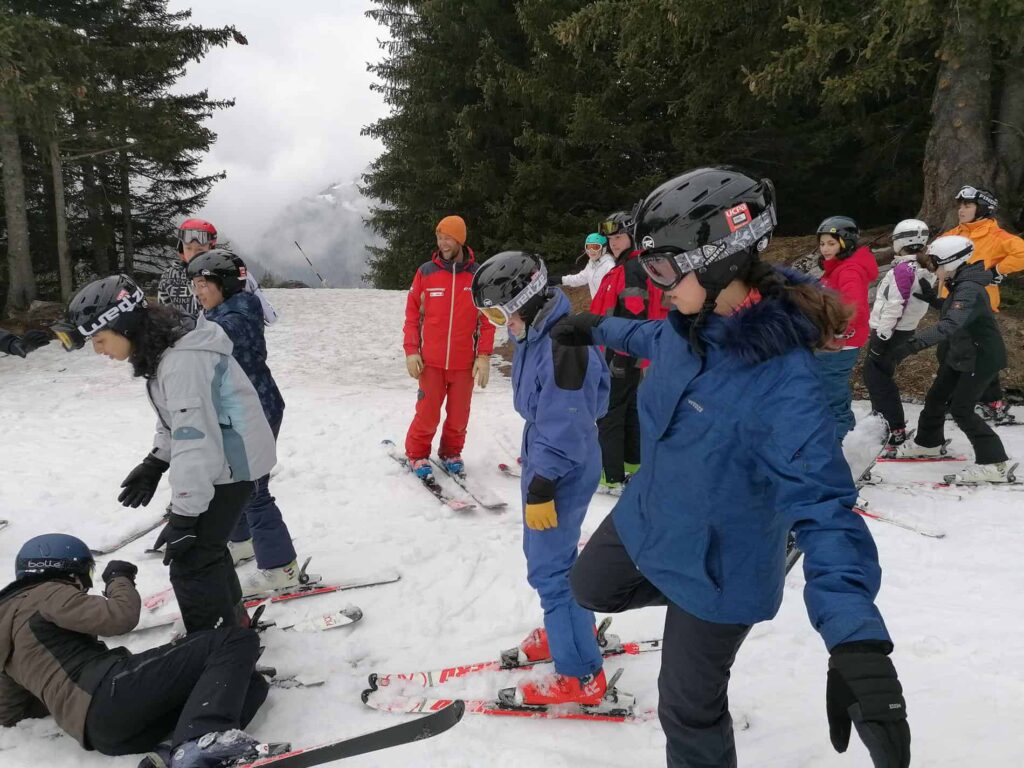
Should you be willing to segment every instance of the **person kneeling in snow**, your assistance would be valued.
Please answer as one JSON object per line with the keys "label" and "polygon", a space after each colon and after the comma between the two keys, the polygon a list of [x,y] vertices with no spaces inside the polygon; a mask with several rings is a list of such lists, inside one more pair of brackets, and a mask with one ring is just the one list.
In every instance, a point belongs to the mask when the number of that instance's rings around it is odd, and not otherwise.
{"label": "person kneeling in snow", "polygon": [[515,410],[525,419],[521,450],[523,461],[521,487],[524,509],[524,547],[530,585],[538,592],[544,612],[544,629],[535,630],[519,647],[520,661],[553,658],[556,674],[518,685],[515,696],[519,704],[542,705],[570,702],[592,705],[600,703],[607,689],[601,652],[595,636],[594,613],[581,607],[571,595],[568,574],[577,556],[582,521],[602,473],[596,421],[606,413],[611,376],[598,350],[577,349],[554,343],[548,335],[550,327],[570,311],[569,301],[559,289],[548,290],[546,269],[540,258],[517,250],[495,254],[476,271],[472,286],[473,303],[493,323],[506,326],[515,344],[512,377]]}
{"label": "person kneeling in snow", "polygon": [[129,633],[138,623],[142,601],[135,587],[136,566],[125,561],[111,560],[103,571],[104,595],[89,595],[96,562],[84,542],[67,534],[45,534],[26,541],[16,557],[15,580],[0,592],[0,725],[10,727],[24,719],[53,715],[58,725],[84,747],[110,756],[160,751],[173,768],[203,768],[220,764],[225,759],[252,754],[257,741],[238,730],[250,722],[266,698],[269,684],[254,670],[260,652],[257,634],[248,629],[229,627],[193,633],[185,639],[134,655],[122,647],[110,649],[96,637]]}

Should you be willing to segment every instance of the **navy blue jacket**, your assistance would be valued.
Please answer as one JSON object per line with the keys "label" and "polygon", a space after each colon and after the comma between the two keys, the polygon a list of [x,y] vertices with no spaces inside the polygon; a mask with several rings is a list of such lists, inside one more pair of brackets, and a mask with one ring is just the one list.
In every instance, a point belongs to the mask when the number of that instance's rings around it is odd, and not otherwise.
{"label": "navy blue jacket", "polygon": [[548,334],[551,326],[569,312],[570,304],[564,293],[556,288],[521,342],[517,341],[512,372],[515,410],[526,420],[523,437],[524,482],[538,474],[556,483],[571,474],[578,474],[589,464],[596,468],[595,483],[586,493],[586,502],[595,489],[600,460],[596,423],[607,411],[610,376],[602,355],[594,348],[569,347],[553,344]]}
{"label": "navy blue jacket", "polygon": [[258,395],[266,417],[276,434],[282,420],[285,403],[266,362],[267,354],[264,332],[264,315],[261,302],[255,295],[242,291],[236,293],[214,308],[204,312],[205,317],[221,326],[234,345],[232,355],[247,375]]}
{"label": "navy blue jacket", "polygon": [[673,310],[667,320],[641,322],[607,318],[594,330],[595,342],[653,362],[638,396],[643,462],[614,510],[615,526],[628,552],[644,576],[682,609],[710,622],[750,624],[774,617],[782,601],[787,531],[792,530],[804,555],[805,601],[811,622],[829,647],[855,640],[890,640],[874,601],[881,582],[876,547],[861,517],[850,511],[858,497],[851,474],[835,436],[835,425],[826,405],[810,346],[818,336],[816,328],[786,300],[767,298],[727,318],[713,315],[702,333],[708,352],[703,361],[689,345],[690,319]]}

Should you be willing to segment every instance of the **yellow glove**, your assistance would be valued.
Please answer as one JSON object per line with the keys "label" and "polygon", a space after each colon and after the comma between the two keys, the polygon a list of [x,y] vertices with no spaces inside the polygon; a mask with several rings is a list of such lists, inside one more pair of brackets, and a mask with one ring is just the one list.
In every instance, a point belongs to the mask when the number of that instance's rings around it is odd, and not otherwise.
{"label": "yellow glove", "polygon": [[424,367],[421,355],[418,354],[407,355],[406,360],[407,370],[410,376],[411,377],[418,380],[422,372]]}
{"label": "yellow glove", "polygon": [[480,355],[476,357],[473,366],[472,373],[478,386],[485,389],[489,380],[489,373],[490,369],[489,364],[489,356]]}
{"label": "yellow glove", "polygon": [[545,530],[557,527],[557,515],[554,500],[533,504],[527,503],[524,515],[526,524],[530,529],[537,530]]}

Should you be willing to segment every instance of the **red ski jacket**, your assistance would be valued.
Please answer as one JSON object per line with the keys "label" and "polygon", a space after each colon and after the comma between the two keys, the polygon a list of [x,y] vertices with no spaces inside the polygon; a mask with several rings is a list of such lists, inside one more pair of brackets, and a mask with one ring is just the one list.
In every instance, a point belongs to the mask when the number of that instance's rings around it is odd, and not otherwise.
{"label": "red ski jacket", "polygon": [[446,262],[436,250],[429,261],[418,268],[408,295],[404,328],[404,348],[406,355],[421,353],[425,365],[450,370],[464,370],[472,368],[475,356],[492,354],[495,328],[475,307],[472,300],[471,286],[474,273],[478,267],[472,250],[465,247],[463,262]]}
{"label": "red ski jacket", "polygon": [[846,259],[828,259],[823,262],[824,275],[821,280],[822,285],[838,292],[846,304],[854,307],[855,313],[848,327],[848,333],[852,333],[851,337],[843,341],[845,347],[861,347],[868,341],[870,308],[868,301],[868,288],[878,276],[879,272],[874,255],[867,246],[860,246]]}
{"label": "red ski jacket", "polygon": [[[663,306],[663,291],[650,281],[640,264],[638,257],[641,251],[633,250],[618,259],[616,264],[605,276],[591,302],[590,309],[592,313],[608,317],[617,317],[634,320],[660,320],[668,317],[668,309]],[[640,367],[647,367],[648,361],[644,360]]]}

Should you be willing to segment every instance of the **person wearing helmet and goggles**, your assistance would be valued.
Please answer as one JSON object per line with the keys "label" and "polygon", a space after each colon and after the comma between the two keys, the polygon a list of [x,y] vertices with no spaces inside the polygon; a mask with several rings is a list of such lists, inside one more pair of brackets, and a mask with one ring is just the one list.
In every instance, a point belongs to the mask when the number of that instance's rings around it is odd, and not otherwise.
{"label": "person wearing helmet and goggles", "polygon": [[[954,199],[957,205],[958,225],[943,234],[968,237],[975,247],[972,261],[982,263],[991,272],[992,282],[986,287],[993,312],[998,312],[1000,304],[1000,286],[1006,276],[1024,270],[1024,239],[1002,229],[995,217],[999,206],[998,200],[994,194],[986,189],[967,184],[959,189]],[[998,373],[987,388],[980,395],[979,404],[983,417],[999,426],[1016,423],[1016,418],[1010,414]]]}
{"label": "person wearing helmet and goggles", "polygon": [[615,259],[607,249],[608,238],[596,232],[589,235],[585,241],[585,254],[588,260],[581,272],[560,277],[549,278],[549,285],[554,286],[583,287],[588,286],[592,300],[596,296],[604,277],[615,265]]}
{"label": "person wearing helmet and goggles", "polygon": [[912,337],[918,325],[928,310],[928,304],[914,295],[918,290],[919,281],[923,279],[931,285],[935,284],[935,275],[921,262],[925,258],[929,234],[928,226],[922,221],[910,219],[898,222],[892,233],[894,255],[892,267],[878,284],[869,321],[871,331],[868,343],[868,353],[863,366],[863,378],[869,394],[872,410],[882,415],[889,427],[889,435],[883,455],[888,458],[894,456],[896,447],[906,440],[906,421],[899,389],[894,379],[895,369],[893,352]]}
{"label": "person wearing helmet and goggles", "polygon": [[1006,483],[1014,480],[1008,466],[1008,457],[1000,438],[975,410],[978,396],[1007,364],[1007,351],[992,310],[987,289],[992,280],[991,270],[981,261],[973,261],[973,241],[963,236],[940,236],[928,246],[927,255],[933,268],[940,270],[939,278],[947,293],[943,299],[923,280],[918,295],[940,311],[939,323],[917,333],[894,353],[896,363],[910,355],[937,344],[941,366],[926,396],[914,437],[896,448],[896,458],[921,458],[941,456],[945,450],[944,425],[947,410],[974,448],[975,463],[946,478],[955,483]]}
{"label": "person wearing helmet and goggles", "polygon": [[553,342],[566,345],[604,345],[653,362],[639,395],[644,464],[584,548],[569,577],[574,594],[582,607],[606,613],[667,604],[659,689],[659,716],[665,733],[669,766],[737,766],[737,758],[728,701],[730,669],[753,624],[773,618],[782,601],[787,537],[791,530],[804,554],[804,599],[811,622],[830,652],[826,689],[826,709],[834,748],[846,751],[853,720],[877,767],[906,768],[910,760],[910,736],[902,690],[889,654],[894,647],[875,602],[881,579],[876,547],[862,518],[851,511],[858,495],[824,398],[813,350],[831,345],[848,324],[852,312],[838,297],[809,278],[761,261],[776,223],[775,191],[771,183],[725,166],[690,171],[655,188],[637,209],[635,236],[644,249],[638,260],[676,308],[664,322],[643,322],[586,314],[563,318],[549,332]]}

